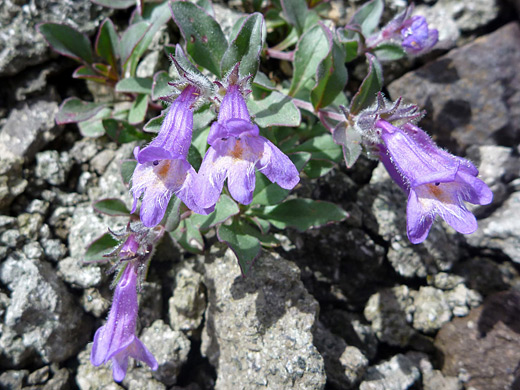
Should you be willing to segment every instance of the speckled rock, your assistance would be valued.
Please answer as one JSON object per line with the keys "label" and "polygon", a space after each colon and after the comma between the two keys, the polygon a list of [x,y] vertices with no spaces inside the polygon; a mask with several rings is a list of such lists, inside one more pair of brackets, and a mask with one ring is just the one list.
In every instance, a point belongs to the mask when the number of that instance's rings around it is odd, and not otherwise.
{"label": "speckled rock", "polygon": [[275,254],[263,254],[255,263],[249,277],[243,278],[235,258],[230,250],[218,253],[214,250],[205,260],[205,274],[204,282],[207,288],[209,305],[206,314],[206,320],[202,338],[202,354],[207,356],[211,364],[218,366],[216,389],[233,389],[237,388],[264,389],[268,386],[274,389],[323,389],[326,380],[323,360],[313,344],[312,329],[316,320],[317,302],[308,294],[300,280],[299,270],[294,264],[281,258]]}
{"label": "speckled rock", "polygon": [[428,286],[426,287],[422,286],[416,293],[412,294],[413,297],[415,310],[413,314],[413,327],[422,332],[431,334],[438,330],[442,325],[450,320],[452,315],[448,302],[443,291]]}
{"label": "speckled rock", "polygon": [[67,176],[72,166],[72,160],[67,152],[63,152],[59,153],[54,150],[48,150],[36,154],[36,164],[35,173],[36,177],[43,179],[49,184],[58,186],[64,184],[67,178]]}
{"label": "speckled rock", "polygon": [[[121,390],[125,388],[113,381],[112,370],[108,365],[104,365],[96,367],[91,364],[90,360],[90,356],[93,344],[89,343],[84,350],[79,353],[78,358],[79,365],[75,379],[76,383],[80,390]],[[132,371],[131,364],[127,375]]]}
{"label": "speckled rock", "polygon": [[86,312],[90,313],[96,317],[101,317],[107,312],[111,305],[110,300],[104,298],[100,293],[98,289],[94,288],[86,288],[83,292],[80,302],[83,308]]}
{"label": "speckled rock", "polygon": [[182,332],[174,330],[168,325],[161,320],[157,320],[148,328],[143,331],[140,338],[157,360],[159,367],[153,374],[155,378],[168,385],[172,385],[177,382],[177,378],[184,363],[186,363],[190,349],[190,341]]}
{"label": "speckled rock", "polygon": [[454,50],[419,69],[409,73],[390,84],[388,88],[392,97],[405,96],[406,100],[420,105],[427,110],[427,115],[421,122],[422,127],[433,134],[442,146],[449,147],[452,152],[461,155],[469,145],[490,145],[498,143],[507,146],[517,145],[520,137],[517,130],[520,126],[520,76],[516,66],[520,61],[520,26],[516,23],[511,23],[490,34],[479,38],[461,48]]}
{"label": "speckled rock", "polygon": [[364,381],[360,385],[359,390],[406,390],[420,381],[421,375],[420,371],[416,363],[406,355],[398,354],[390,359],[379,364],[368,368]]}
{"label": "speckled rock", "polygon": [[58,274],[64,281],[77,288],[85,288],[98,286],[103,279],[104,273],[98,265],[90,264],[85,264],[81,259],[70,257],[68,257],[58,262]]}
{"label": "speckled rock", "polygon": [[147,368],[133,368],[125,377],[122,384],[129,390],[167,390],[167,386],[160,382],[153,377],[153,373]]}

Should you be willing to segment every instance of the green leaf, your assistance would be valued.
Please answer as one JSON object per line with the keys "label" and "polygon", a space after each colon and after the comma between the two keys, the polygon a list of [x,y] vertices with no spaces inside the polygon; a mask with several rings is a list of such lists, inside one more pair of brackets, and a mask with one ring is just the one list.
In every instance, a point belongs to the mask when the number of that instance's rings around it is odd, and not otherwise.
{"label": "green leaf", "polygon": [[208,147],[207,140],[208,134],[209,136],[210,127],[197,131],[194,131],[192,141],[192,146],[197,149],[200,155],[204,156]]}
{"label": "green leaf", "polygon": [[350,126],[345,122],[341,122],[333,129],[333,136],[334,142],[342,147],[343,154],[344,158],[347,168],[351,168],[357,160],[362,152],[361,139],[361,135],[351,126]]}
{"label": "green leaf", "polygon": [[215,16],[214,11],[212,4],[210,0],[190,0],[198,6],[203,9],[210,15],[213,17]]}
{"label": "green leaf", "polygon": [[77,123],[79,129],[82,136],[87,137],[99,137],[105,134],[105,131],[101,120],[110,117],[112,110],[105,107],[90,119]]}
{"label": "green leaf", "polygon": [[361,26],[361,31],[364,36],[367,37],[378,27],[384,8],[384,4],[383,0],[371,0],[359,8],[348,23],[350,25],[357,25]]}
{"label": "green leaf", "polygon": [[231,41],[227,49],[222,58],[221,67],[221,74],[226,74],[234,67],[236,63],[240,62],[239,75],[242,77],[249,75],[255,76],[259,65],[261,51],[265,42],[264,21],[262,14],[258,13],[253,13],[245,19],[237,35]]}
{"label": "green leaf", "polygon": [[138,140],[145,140],[149,141],[151,137],[147,134],[140,131],[135,127],[126,122],[113,119],[103,119],[103,125],[107,134],[115,141],[120,144],[132,142]]}
{"label": "green leaf", "polygon": [[155,74],[153,78],[153,82],[152,87],[151,96],[153,100],[157,100],[162,97],[168,96],[172,94],[172,87],[168,84],[172,79],[166,71],[160,71]]}
{"label": "green leaf", "polygon": [[144,37],[147,32],[151,27],[150,23],[142,21],[144,22],[135,23],[129,26],[128,28],[123,34],[120,41],[120,51],[121,63],[124,69],[126,69],[129,60],[136,48],[139,43]]}
{"label": "green leaf", "polygon": [[109,8],[118,9],[125,9],[136,5],[136,1],[134,0],[92,0],[92,2]]}
{"label": "green leaf", "polygon": [[217,236],[220,242],[225,242],[228,246],[235,254],[237,258],[243,275],[247,275],[254,261],[260,254],[261,249],[260,240],[251,234],[251,230],[255,228],[240,221],[235,221],[230,225],[220,225],[217,230]]}
{"label": "green leaf", "polygon": [[204,246],[204,242],[199,230],[193,224],[190,218],[181,221],[178,228],[171,233],[172,238],[178,242],[184,249],[190,252],[198,254],[202,253]]}
{"label": "green leaf", "polygon": [[136,70],[139,60],[149,47],[155,35],[166,22],[170,19],[171,15],[170,16],[168,1],[165,1],[161,3],[148,3],[144,4],[141,15],[138,13],[134,13],[133,16],[132,23],[147,22],[150,26],[142,38],[137,44],[130,57],[130,74],[135,75]]}
{"label": "green leaf", "polygon": [[129,124],[137,124],[143,122],[145,118],[148,106],[148,95],[144,94],[139,94],[133,104],[129,112],[128,119]]}
{"label": "green leaf", "polygon": [[120,169],[120,173],[122,178],[123,183],[127,186],[129,185],[135,169],[137,165],[137,161],[133,160],[125,160],[121,161]]}
{"label": "green leaf", "polygon": [[117,69],[117,58],[119,58],[119,54],[120,50],[119,45],[119,39],[112,22],[110,19],[105,19],[99,29],[98,34],[96,39],[95,48],[96,52],[99,56],[103,58],[115,69]]}
{"label": "green leaf", "polygon": [[174,195],[170,200],[163,219],[162,222],[164,226],[166,231],[171,232],[175,231],[179,227],[181,220],[180,210],[182,202],[179,198]]}
{"label": "green leaf", "polygon": [[128,78],[123,79],[118,82],[115,87],[116,92],[134,93],[145,94],[151,94],[152,90],[153,78],[128,77]]}
{"label": "green leaf", "polygon": [[297,151],[310,152],[313,159],[330,160],[334,162],[338,162],[341,158],[341,148],[336,144],[335,144],[331,134],[326,133],[321,135],[314,137],[308,140],[302,144],[288,151],[291,152],[299,152]]}
{"label": "green leaf", "polygon": [[108,105],[104,103],[86,102],[74,97],[65,99],[60,107],[55,119],[58,124],[62,124],[78,122],[84,121],[93,117],[100,111]]}
{"label": "green leaf", "polygon": [[339,42],[343,44],[346,54],[345,62],[347,63],[353,61],[358,56],[358,52],[361,40],[365,41],[361,34],[360,26],[346,26],[336,30],[336,35]]}
{"label": "green leaf", "polygon": [[185,73],[184,78],[195,80],[200,84],[208,91],[212,91],[214,89],[215,85],[194,66],[191,61],[187,58],[185,53],[181,46],[178,43],[175,47],[175,59],[178,63]]}
{"label": "green leaf", "polygon": [[106,78],[104,76],[97,72],[95,70],[88,66],[83,65],[79,67],[73,72],[73,73],[72,77],[78,79],[85,79],[95,81],[100,83],[104,83],[106,82]]}
{"label": "green leaf", "polygon": [[253,81],[253,85],[261,88],[264,90],[268,91],[272,91],[276,89],[276,87],[275,83],[268,78],[265,74],[259,71],[258,71]]}
{"label": "green leaf", "polygon": [[295,96],[304,86],[309,80],[314,78],[319,65],[323,59],[327,56],[331,49],[329,44],[329,40],[324,26],[318,24],[303,34],[300,39],[295,50],[293,63],[294,67],[293,77],[289,92],[289,96]]}
{"label": "green leaf", "polygon": [[150,133],[157,133],[159,132],[165,117],[165,113],[162,113],[162,114],[149,120],[143,127],[143,131]]}
{"label": "green leaf", "polygon": [[88,63],[93,63],[93,57],[91,45],[89,39],[83,34],[73,28],[66,25],[53,23],[43,23],[37,26],[39,31],[44,37],[53,50],[54,50],[62,55],[69,57],[77,61],[82,62],[82,60]]}
{"label": "green leaf", "polygon": [[198,171],[202,162],[202,157],[197,148],[192,145],[190,145],[190,147],[188,151],[187,160],[193,168],[197,171]]}
{"label": "green leaf", "polygon": [[282,7],[283,13],[284,18],[288,21],[288,23],[295,27],[299,36],[303,33],[305,25],[305,21],[309,12],[306,1],[304,0],[279,0]]}
{"label": "green leaf", "polygon": [[381,91],[383,84],[383,78],[382,69],[380,64],[376,57],[368,53],[366,55],[369,67],[368,72],[359,89],[352,99],[350,107],[350,114],[356,115],[363,109],[368,107],[374,103],[376,99],[377,93]]}
{"label": "green leaf", "polygon": [[274,90],[269,96],[264,99],[257,101],[250,99],[247,101],[248,108],[255,121],[260,127],[279,126],[285,126],[294,127],[299,126],[301,120],[301,116],[300,112],[293,103],[292,99]]}
{"label": "green leaf", "polygon": [[193,123],[193,129],[194,131],[206,128],[209,124],[215,117],[215,112],[212,108],[210,103],[202,106],[194,112]]}
{"label": "green leaf", "polygon": [[93,262],[107,260],[103,255],[107,254],[113,251],[120,243],[108,233],[106,233],[95,240],[88,246],[84,256],[84,262]]}
{"label": "green leaf", "polygon": [[236,202],[227,195],[223,193],[220,198],[215,207],[215,210],[211,214],[207,215],[193,214],[190,218],[195,226],[202,230],[207,230],[217,225],[224,222],[234,215],[238,214],[240,210]]}
{"label": "green leaf", "polygon": [[97,212],[111,216],[126,216],[130,215],[130,212],[126,206],[124,202],[119,199],[115,198],[108,198],[97,201],[93,203],[93,207]]}
{"label": "green leaf", "polygon": [[394,61],[403,57],[407,54],[400,45],[389,43],[383,43],[374,48],[372,52],[381,61]]}
{"label": "green leaf", "polygon": [[175,22],[179,28],[184,39],[187,53],[194,59],[196,63],[207,69],[219,77],[221,77],[220,68],[220,64],[223,56],[228,46],[226,38],[217,22],[201,8],[192,3],[180,1],[171,3],[172,16]]}
{"label": "green leaf", "polygon": [[311,93],[311,101],[316,111],[320,108],[325,107],[331,104],[339,93],[343,91],[348,79],[348,73],[344,64],[346,56],[344,48],[332,40],[332,34],[326,26],[327,31],[332,49],[325,59],[319,65],[316,78],[316,84]]}
{"label": "green leaf", "polygon": [[318,178],[323,176],[330,172],[334,168],[335,164],[328,160],[321,160],[311,159],[304,169],[304,172],[309,179]]}
{"label": "green leaf", "polygon": [[257,212],[261,217],[266,219],[274,226],[279,229],[284,229],[288,227],[292,227],[302,231],[312,228],[316,228],[334,222],[338,222],[343,220],[348,217],[348,213],[338,206],[329,202],[316,201],[309,199],[298,198],[289,200],[276,206],[267,207]]}

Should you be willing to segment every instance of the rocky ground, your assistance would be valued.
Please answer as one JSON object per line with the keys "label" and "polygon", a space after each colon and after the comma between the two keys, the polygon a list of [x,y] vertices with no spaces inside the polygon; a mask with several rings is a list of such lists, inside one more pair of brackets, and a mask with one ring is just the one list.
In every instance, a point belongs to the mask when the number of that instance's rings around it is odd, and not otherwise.
{"label": "rocky ground", "polygon": [[[480,220],[478,232],[462,237],[438,221],[424,244],[411,245],[405,236],[405,197],[381,167],[363,158],[351,171],[342,165],[320,179],[302,182],[296,193],[341,204],[351,215],[345,222],[305,233],[287,231],[282,246],[273,253],[265,251],[245,280],[232,254],[217,242],[205,256],[191,256],[166,239],[157,250],[140,300],[140,337],[159,361],[159,369],[153,373],[146,367],[132,367],[121,385],[113,382],[110,367],[93,368],[88,360],[94,331],[104,322],[110,303],[108,265],[81,265],[85,246],[109,227],[117,228],[125,221],[95,213],[90,203],[102,197],[121,197],[129,203],[128,189],[119,180],[119,162],[131,156],[132,143],[120,147],[106,139],[83,139],[75,126],[56,126],[54,116],[62,99],[72,95],[90,98],[84,83],[69,78],[75,64],[52,54],[34,26],[41,21],[64,21],[92,36],[101,20],[112,12],[86,2],[6,0],[0,10],[0,326],[0,389],[77,389],[331,389],[392,390],[409,389],[484,390],[520,388],[520,78],[520,44],[519,3],[495,0],[425,0],[417,5],[418,12],[427,16],[440,31],[441,45],[425,59],[387,65],[388,95],[419,104],[429,112],[421,124],[442,146],[474,161],[496,197],[491,205],[473,209]],[[345,10],[341,3],[333,3],[341,18]],[[231,12],[224,4],[217,12]],[[390,9],[401,2],[388,1]],[[116,21],[128,15],[114,14]]]}

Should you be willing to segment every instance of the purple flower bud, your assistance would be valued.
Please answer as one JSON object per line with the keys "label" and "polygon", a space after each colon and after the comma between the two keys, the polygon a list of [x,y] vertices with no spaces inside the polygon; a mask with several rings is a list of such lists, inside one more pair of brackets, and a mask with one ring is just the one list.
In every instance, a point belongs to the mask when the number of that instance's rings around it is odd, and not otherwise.
{"label": "purple flower bud", "polygon": [[258,127],[250,121],[250,116],[243,96],[240,89],[240,81],[230,83],[221,105],[217,123],[213,123],[208,138],[209,148],[202,162],[194,191],[198,196],[197,201],[201,207],[212,207],[217,202],[223,187],[224,182],[227,178],[229,192],[234,199],[243,204],[251,203],[255,186],[255,167],[265,175],[272,182],[286,189],[293,189],[299,181],[299,173],[292,161],[271,142],[260,135]]}
{"label": "purple flower bud", "polygon": [[403,49],[410,54],[416,55],[430,51],[437,42],[438,40],[438,30],[434,29],[429,29],[425,18],[421,16],[415,16],[410,19],[408,19],[403,23],[401,31],[402,43]]}
{"label": "purple flower bud", "polygon": [[437,147],[428,135],[421,128],[409,123],[400,128],[396,127],[384,120],[378,120],[375,126],[381,130],[380,158],[390,175],[408,195],[407,214],[407,233],[411,242],[415,244],[425,241],[436,215],[440,215],[450,226],[460,233],[467,234],[473,233],[477,228],[476,218],[465,206],[464,201],[481,205],[489,204],[492,200],[493,194],[485,183],[477,177],[478,171],[473,164],[462,158],[453,155]]}
{"label": "purple flower bud", "polygon": [[163,218],[172,193],[179,197],[191,210],[201,214],[208,214],[213,209],[204,209],[199,207],[195,201],[191,188],[196,173],[186,159],[191,142],[193,122],[193,105],[199,96],[199,91],[194,85],[188,85],[171,105],[161,127],[158,136],[146,147],[141,150],[137,146],[134,152],[138,164],[133,174],[132,181],[132,192],[134,200],[132,212],[136,210],[139,197],[144,194],[140,214],[141,220],[145,226],[150,227],[156,226]]}
{"label": "purple flower bud", "polygon": [[111,360],[114,380],[120,382],[124,379],[127,369],[129,356],[148,364],[152,370],[158,369],[158,363],[152,354],[136,336],[136,322],[138,310],[137,291],[137,262],[128,262],[119,282],[116,287],[112,305],[106,324],[98,329],[95,334],[90,360],[93,365],[98,366]]}

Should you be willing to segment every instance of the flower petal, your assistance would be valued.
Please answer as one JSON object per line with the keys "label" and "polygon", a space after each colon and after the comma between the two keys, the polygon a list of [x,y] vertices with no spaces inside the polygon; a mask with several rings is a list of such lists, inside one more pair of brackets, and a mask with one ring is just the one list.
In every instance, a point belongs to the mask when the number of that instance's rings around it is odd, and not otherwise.
{"label": "flower petal", "polygon": [[135,359],[145,363],[153,370],[157,370],[158,366],[157,361],[153,355],[140,340],[136,337],[134,340],[133,344],[129,347],[128,351],[128,355]]}
{"label": "flower petal", "polygon": [[281,187],[285,189],[292,189],[297,185],[300,179],[298,170],[288,156],[287,156],[270,141],[263,137],[258,137],[258,139],[263,145],[263,153],[256,166],[271,182],[276,183]]}
{"label": "flower petal", "polygon": [[228,188],[231,195],[235,200],[242,204],[250,204],[252,200],[254,191],[256,178],[255,177],[254,162],[246,160],[241,160],[233,163],[228,170]]}
{"label": "flower petal", "polygon": [[218,117],[218,122],[222,122],[228,119],[241,119],[250,122],[250,117],[245,100],[238,86],[239,85],[230,85],[227,90],[221,105]]}
{"label": "flower petal", "polygon": [[209,208],[215,205],[219,198],[222,190],[225,179],[226,179],[230,161],[222,155],[212,146],[207,151],[200,168],[193,186],[193,191],[197,204],[202,208]]}
{"label": "flower petal", "polygon": [[116,355],[112,359],[112,369],[114,381],[118,382],[122,382],[126,374],[128,366],[128,355],[125,350]]}
{"label": "flower petal", "polygon": [[407,208],[407,234],[410,241],[414,244],[420,243],[426,239],[434,221],[434,214],[431,213],[431,210],[425,210],[423,205],[418,200],[417,193],[412,189],[409,194]]}

